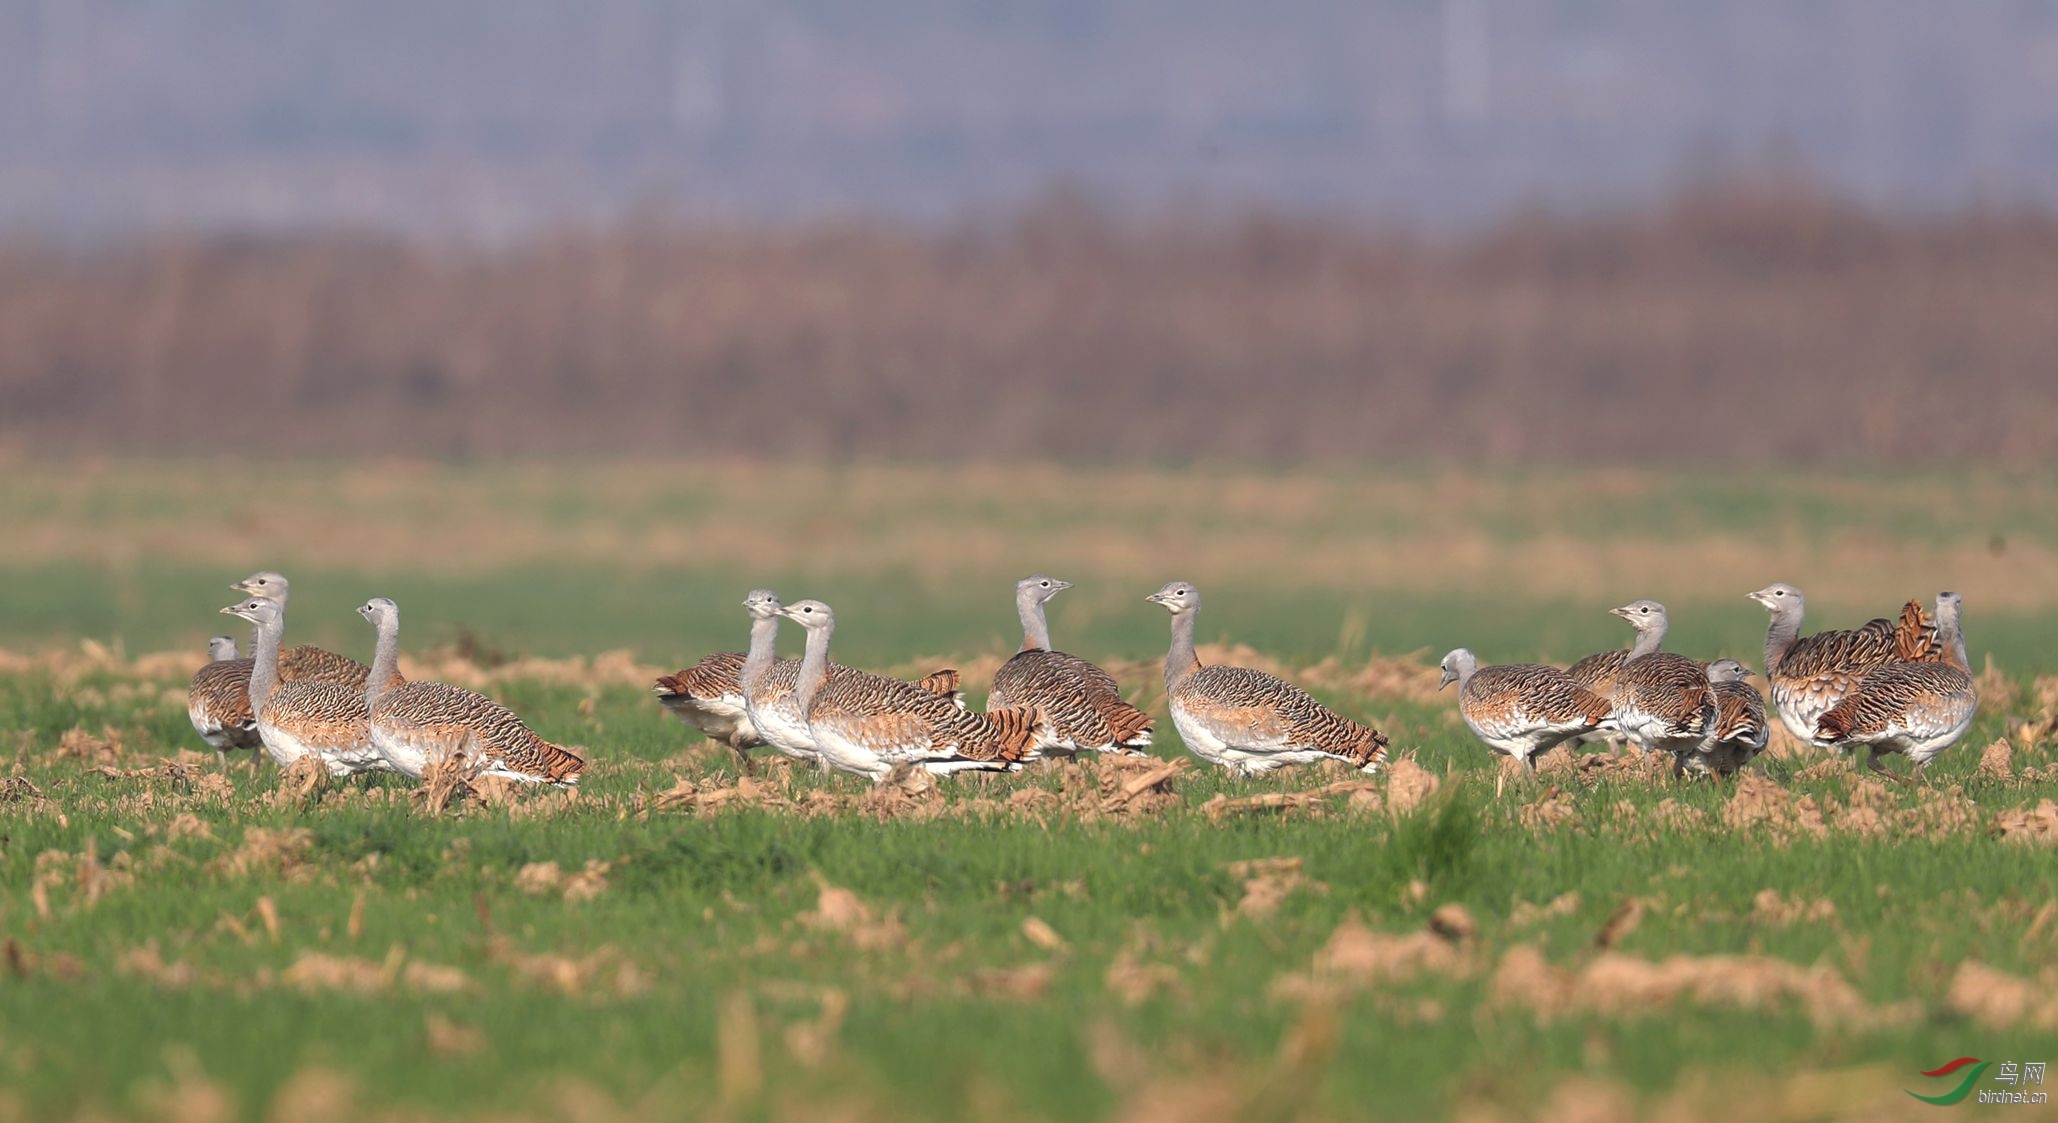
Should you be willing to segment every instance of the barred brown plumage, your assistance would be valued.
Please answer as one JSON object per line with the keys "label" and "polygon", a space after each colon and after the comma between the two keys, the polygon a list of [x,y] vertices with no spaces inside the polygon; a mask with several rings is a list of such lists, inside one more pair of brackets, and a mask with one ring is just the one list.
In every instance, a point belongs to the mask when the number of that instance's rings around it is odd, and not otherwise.
{"label": "barred brown plumage", "polygon": [[966,770],[1013,771],[1036,756],[1036,743],[1048,734],[1048,719],[1038,710],[1016,709],[984,714],[959,708],[946,699],[904,682],[847,668],[834,668],[827,657],[835,623],[832,610],[821,601],[804,600],[780,610],[807,630],[807,641],[793,696],[821,756],[833,767],[883,781],[896,764],[909,763],[939,774]]}
{"label": "barred brown plumage", "polygon": [[1770,618],[1765,646],[1765,665],[1773,707],[1788,730],[1801,739],[1814,739],[1817,720],[1859,684],[1868,673],[1902,659],[1928,660],[1939,656],[1934,625],[1915,602],[1903,610],[1899,623],[1876,617],[1855,629],[1826,631],[1802,638],[1799,634],[1806,611],[1802,591],[1789,584],[1777,583],[1747,595],[1768,610]]}
{"label": "barred brown plumage", "polygon": [[[736,677],[736,691],[743,700],[746,717],[759,741],[794,759],[822,763],[796,695],[801,660],[774,661],[777,629],[783,607],[777,595],[769,589],[756,589],[742,602],[752,617],[750,650],[742,659]],[[946,668],[934,671],[915,684],[921,691],[945,698],[959,709],[964,709],[959,671]],[[842,673],[843,668],[831,666],[830,674]]]}
{"label": "barred brown plumage", "polygon": [[371,683],[363,697],[368,708],[370,739],[379,755],[393,768],[419,779],[430,763],[463,758],[473,775],[495,775],[519,781],[568,787],[576,785],[586,763],[579,756],[534,734],[513,711],[482,695],[444,683],[401,681],[396,671],[399,616],[396,604],[387,598],[373,598],[357,610],[377,629],[378,643]]}
{"label": "barred brown plumage", "polygon": [[319,758],[332,775],[346,775],[383,768],[383,761],[370,743],[363,693],[337,684],[311,680],[281,681],[279,673],[280,639],[283,628],[283,604],[255,596],[221,611],[251,621],[257,628],[258,642],[248,687],[257,733],[268,754],[282,769],[307,756]]}
{"label": "barred brown plumage", "polygon": [[1461,647],[1447,654],[1441,662],[1442,676],[1438,689],[1457,682],[1460,715],[1474,734],[1494,751],[1515,757],[1534,769],[1538,758],[1569,738],[1595,730],[1610,719],[1612,708],[1608,700],[1575,681],[1566,671],[1538,664],[1514,664],[1479,667],[1475,654]]}
{"label": "barred brown plumage", "polygon": [[203,740],[217,751],[218,758],[225,766],[229,749],[262,749],[251,706],[249,685],[253,659],[238,658],[235,642],[230,636],[216,636],[210,640],[210,661],[195,672],[189,685],[188,700],[189,721]]}
{"label": "barred brown plumage", "polygon": [[1016,583],[1016,602],[1024,633],[1023,648],[996,671],[988,701],[989,711],[1021,706],[1040,708],[1048,717],[1052,734],[1040,748],[1071,753],[1085,751],[1142,753],[1151,742],[1151,718],[1123,699],[1113,677],[1092,662],[1051,649],[1044,604],[1071,583],[1037,574]]}
{"label": "barred brown plumage", "polygon": [[1764,699],[1747,680],[1753,672],[1734,659],[1721,659],[1710,663],[1706,672],[1716,701],[1717,713],[1715,724],[1700,746],[1678,759],[1686,771],[1711,773],[1723,776],[1732,775],[1764,750],[1769,736]]}
{"label": "barred brown plumage", "polygon": [[1938,593],[1935,616],[1936,642],[1943,656],[1938,662],[1895,662],[1870,672],[1847,694],[1819,718],[1813,732],[1816,742],[1833,746],[1867,746],[1867,768],[1887,775],[1880,757],[1893,752],[1907,756],[1919,771],[1964,736],[1977,710],[1977,693],[1969,669],[1962,628],[1962,599],[1955,592]]}
{"label": "barred brown plumage", "polygon": [[1300,688],[1252,668],[1199,664],[1192,635],[1201,600],[1192,583],[1174,580],[1146,599],[1172,612],[1172,638],[1164,667],[1169,710],[1186,746],[1202,759],[1247,775],[1326,758],[1346,761],[1368,773],[1375,772],[1388,755],[1388,739],[1381,733],[1330,710]]}
{"label": "barred brown plumage", "polygon": [[1664,605],[1645,599],[1609,610],[1635,627],[1637,637],[1617,675],[1609,698],[1616,726],[1633,741],[1649,751],[1678,755],[1696,748],[1716,723],[1716,707],[1705,669],[1695,660],[1658,650],[1669,625]]}
{"label": "barred brown plumage", "polygon": [[745,659],[742,653],[722,652],[705,656],[694,665],[655,680],[653,691],[662,706],[688,725],[704,733],[710,739],[727,745],[747,762],[747,749],[765,743],[749,716],[739,679]]}

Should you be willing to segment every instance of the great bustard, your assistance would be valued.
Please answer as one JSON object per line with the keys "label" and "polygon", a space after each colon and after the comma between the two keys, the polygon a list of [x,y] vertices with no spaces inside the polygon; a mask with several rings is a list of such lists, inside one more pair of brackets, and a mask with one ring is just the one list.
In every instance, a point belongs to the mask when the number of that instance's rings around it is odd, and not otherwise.
{"label": "great bustard", "polygon": [[652,689],[662,706],[683,722],[733,750],[747,767],[749,749],[765,743],[749,716],[740,680],[746,657],[743,653],[723,652],[707,655],[691,666],[656,679]]}
{"label": "great bustard", "polygon": [[480,694],[444,683],[402,680],[397,671],[399,613],[393,600],[381,597],[366,602],[357,611],[377,629],[377,648],[364,699],[369,712],[371,741],[379,753],[394,769],[419,779],[431,763],[460,757],[476,775],[493,775],[528,783],[546,783],[562,787],[575,786],[586,764],[579,756],[536,735],[511,710]]}
{"label": "great bustard", "polygon": [[1717,704],[1717,721],[1700,746],[1678,758],[1683,771],[1728,776],[1737,772],[1765,749],[1769,734],[1764,697],[1747,679],[1754,673],[1735,659],[1720,659],[1709,663],[1706,673]]}
{"label": "great bustard", "polygon": [[1151,743],[1151,717],[1123,699],[1119,686],[1109,673],[1092,662],[1051,648],[1044,604],[1071,583],[1038,574],[1016,583],[1016,604],[1024,632],[1022,648],[996,671],[988,701],[989,711],[1025,706],[1039,708],[1050,718],[1051,736],[1041,748],[1068,753],[1083,751],[1142,753]]}
{"label": "great bustard", "polygon": [[1802,638],[1800,633],[1806,606],[1801,589],[1777,582],[1747,596],[1769,610],[1770,618],[1765,645],[1765,668],[1774,709],[1791,734],[1806,741],[1814,739],[1817,720],[1846,695],[1869,673],[1896,661],[1934,661],[1944,656],[1943,646],[1937,641],[1935,624],[1913,600],[1905,607],[1898,622],[1876,617],[1855,629],[1826,631]]}
{"label": "great bustard", "polygon": [[1676,759],[1699,746],[1717,721],[1714,695],[1704,668],[1692,659],[1659,650],[1668,625],[1665,606],[1650,600],[1639,600],[1609,611],[1627,620],[1636,629],[1636,640],[1615,675],[1610,699],[1615,725],[1630,739],[1648,751],[1669,753]]}
{"label": "great bustard", "polygon": [[1952,591],[1937,595],[1935,621],[1937,642],[1945,655],[1939,662],[1895,662],[1868,673],[1852,690],[1818,719],[1813,738],[1819,743],[1838,747],[1867,746],[1867,767],[1888,776],[1880,757],[1895,752],[1906,756],[1919,771],[1965,735],[1977,711],[1977,696],[1969,668],[1962,628],[1962,599]]}
{"label": "great bustard", "polygon": [[257,629],[257,646],[249,681],[249,694],[257,732],[268,755],[282,768],[310,755],[321,760],[330,774],[341,776],[382,769],[384,763],[370,742],[363,691],[332,683],[306,679],[282,681],[279,672],[283,609],[280,602],[254,597],[221,610],[251,622]]}
{"label": "great bustard", "polygon": [[[280,652],[279,673],[282,680],[309,680],[333,683],[361,691],[365,687],[368,668],[355,660],[311,645],[300,645]],[[231,588],[248,596],[276,603],[282,623],[286,612],[290,589],[287,579],[275,571],[260,571],[234,584]]]}
{"label": "great bustard", "polygon": [[784,616],[800,624],[807,633],[805,652],[797,678],[795,700],[805,718],[818,753],[833,767],[881,781],[900,763],[911,764],[936,773],[964,771],[1013,771],[1036,756],[1036,746],[1048,733],[1048,720],[1035,709],[1015,709],[981,714],[958,707],[949,700],[905,682],[831,664],[828,657],[834,626],[833,611],[821,601],[803,600],[780,610]]}
{"label": "great bustard", "polygon": [[1202,601],[1190,582],[1172,581],[1146,599],[1171,612],[1171,641],[1164,668],[1168,705],[1173,721],[1187,747],[1202,759],[1246,775],[1327,758],[1341,760],[1369,773],[1375,772],[1388,755],[1388,740],[1382,733],[1333,712],[1298,687],[1252,668],[1200,664],[1195,652],[1195,621]]}
{"label": "great bustard", "polygon": [[250,681],[253,659],[239,658],[235,640],[228,636],[215,636],[209,642],[210,661],[194,673],[189,686],[188,701],[189,721],[202,739],[217,751],[218,758],[225,768],[229,749],[262,749],[250,701]]}
{"label": "great bustard", "polygon": [[[827,765],[820,759],[796,694],[801,659],[776,660],[776,638],[783,607],[777,595],[769,589],[757,589],[750,592],[743,603],[752,620],[749,648],[739,659],[732,685],[744,708],[744,720],[757,744],[766,744],[792,759]],[[920,690],[946,699],[959,709],[964,708],[960,673],[954,669],[940,668],[913,683]],[[832,666],[832,675],[842,669]]]}
{"label": "great bustard", "polygon": [[1439,690],[1455,682],[1459,688],[1459,713],[1477,738],[1497,752],[1515,757],[1534,770],[1538,758],[1568,739],[1596,730],[1611,716],[1610,701],[1577,683],[1562,669],[1536,664],[1511,664],[1480,667],[1474,653],[1461,647],[1444,656]]}

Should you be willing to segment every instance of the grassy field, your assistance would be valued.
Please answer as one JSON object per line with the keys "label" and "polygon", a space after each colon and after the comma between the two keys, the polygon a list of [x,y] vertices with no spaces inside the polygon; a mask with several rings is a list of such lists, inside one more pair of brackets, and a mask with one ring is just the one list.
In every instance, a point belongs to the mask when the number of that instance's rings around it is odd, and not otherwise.
{"label": "grassy field", "polygon": [[[733,1118],[940,1119],[1915,1119],[1953,1081],[1916,1075],[1957,1056],[2035,1063],[2058,1051],[2058,899],[2048,877],[2058,832],[2058,674],[2045,641],[2058,615],[2058,481],[1986,477],[1388,476],[615,467],[263,466],[251,491],[218,497],[231,465],[18,465],[0,499],[0,777],[0,1119]],[[755,583],[835,602],[847,660],[896,671],[954,662],[978,689],[1015,640],[1008,585],[1031,567],[1075,580],[1052,614],[1059,644],[1106,661],[1152,707],[1166,620],[1140,598],[1173,575],[1209,592],[1200,630],[1389,732],[1401,761],[1377,781],[1326,768],[1237,781],[1195,765],[1143,787],[1158,760],[1040,765],[1024,776],[878,789],[765,764],[753,781],[662,713],[643,689],[654,670],[743,638],[742,592]],[[1813,626],[1842,626],[1946,586],[1963,591],[1984,700],[1978,725],[1920,787],[1889,787],[1787,746],[1738,784],[1677,784],[1629,759],[1563,754],[1537,779],[1503,774],[1434,690],[1436,654],[1464,642],[1490,660],[1576,656],[1627,638],[1604,608],[1641,595],[1671,604],[1678,650],[1757,658],[1764,617],[1741,593],[1782,578],[1810,590]],[[439,809],[399,782],[304,787],[267,769],[219,772],[186,725],[182,688],[234,579],[264,565],[294,576],[293,635],[359,653],[370,638],[349,608],[373,593],[402,603],[410,672],[484,687],[592,761],[577,795],[507,793]],[[1159,759],[1187,759],[1161,720]]]}

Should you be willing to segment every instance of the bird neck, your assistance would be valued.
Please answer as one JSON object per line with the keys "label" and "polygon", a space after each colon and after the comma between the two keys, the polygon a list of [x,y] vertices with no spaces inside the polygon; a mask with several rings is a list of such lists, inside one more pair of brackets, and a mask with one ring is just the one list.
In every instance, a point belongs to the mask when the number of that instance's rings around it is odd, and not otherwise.
{"label": "bird neck", "polygon": [[1768,675],[1772,673],[1797,640],[1801,625],[1802,613],[1798,611],[1774,613],[1769,624],[1765,647],[1765,668]]}
{"label": "bird neck", "polygon": [[816,696],[826,679],[829,663],[828,655],[833,625],[808,629],[803,658],[796,685],[796,700],[803,716],[808,713]]}
{"label": "bird neck", "polygon": [[1458,667],[1457,684],[1459,688],[1459,694],[1462,695],[1468,687],[1478,669],[1477,661],[1468,659],[1460,663]]}
{"label": "bird neck", "polygon": [[1633,659],[1658,652],[1661,648],[1667,630],[1663,625],[1653,627],[1639,632],[1628,654],[1628,658]]}
{"label": "bird neck", "polygon": [[1025,593],[1018,601],[1018,614],[1023,628],[1024,638],[1021,650],[1051,650],[1051,645],[1043,603],[1032,595]]}
{"label": "bird neck", "polygon": [[746,698],[750,697],[766,672],[776,659],[776,640],[779,621],[776,617],[753,618],[750,635],[750,641],[745,660],[739,672],[739,688]]}
{"label": "bird neck", "polygon": [[255,648],[249,691],[253,714],[261,711],[268,702],[277,682],[277,671],[282,635],[282,622],[275,619],[268,625],[258,625],[255,630],[254,640]]}
{"label": "bird neck", "polygon": [[382,619],[378,626],[374,660],[367,679],[365,702],[368,710],[375,706],[384,693],[398,682],[397,659],[397,620]]}
{"label": "bird neck", "polygon": [[1164,679],[1168,693],[1185,677],[1199,667],[1194,641],[1196,612],[1190,611],[1173,615],[1171,623],[1171,640],[1164,666]]}
{"label": "bird neck", "polygon": [[1945,650],[1945,662],[1969,673],[1969,660],[1959,617],[1955,610],[1940,610],[1935,617],[1938,644]]}

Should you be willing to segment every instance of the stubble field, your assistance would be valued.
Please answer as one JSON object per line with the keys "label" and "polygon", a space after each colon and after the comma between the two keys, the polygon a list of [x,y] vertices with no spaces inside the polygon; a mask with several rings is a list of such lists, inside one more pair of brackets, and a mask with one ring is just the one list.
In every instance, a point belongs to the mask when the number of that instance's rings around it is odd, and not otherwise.
{"label": "stubble field", "polygon": [[[0,515],[0,1006],[0,1118],[1276,1118],[1920,1118],[1951,1081],[1917,1075],[1955,1057],[2044,1062],[2058,1039],[2058,901],[2048,873],[2058,834],[2058,674],[2046,641],[2058,612],[2058,485],[2045,477],[1363,474],[856,468],[174,464],[13,464]],[[1649,595],[1672,607],[1674,650],[1760,662],[1764,614],[1742,594],[1777,579],[1809,590],[1811,628],[1847,626],[1944,587],[1962,591],[1983,709],[1973,732],[1915,787],[1858,778],[1847,763],[1783,744],[1740,782],[1684,784],[1599,746],[1561,753],[1535,778],[1504,772],[1457,722],[1433,664],[1459,643],[1494,661],[1571,658],[1627,640],[1606,607]],[[645,689],[652,674],[744,638],[743,591],[758,584],[837,605],[839,658],[885,671],[959,665],[976,697],[1016,639],[1009,586],[1032,569],[1074,580],[1051,618],[1059,645],[1105,662],[1160,719],[1156,759],[1039,764],[1023,775],[878,788],[762,762],[753,779],[660,711]],[[319,785],[242,765],[222,774],[186,724],[182,690],[236,578],[264,566],[294,577],[290,637],[365,657],[371,635],[350,609],[372,594],[400,602],[408,672],[485,688],[591,762],[577,794],[502,792],[448,806],[394,779]],[[1371,782],[1337,767],[1231,780],[1189,760],[1162,712],[1156,664],[1166,619],[1141,597],[1174,576],[1204,589],[1203,658],[1246,660],[1290,676],[1392,736],[1398,762]]]}

